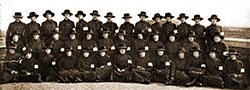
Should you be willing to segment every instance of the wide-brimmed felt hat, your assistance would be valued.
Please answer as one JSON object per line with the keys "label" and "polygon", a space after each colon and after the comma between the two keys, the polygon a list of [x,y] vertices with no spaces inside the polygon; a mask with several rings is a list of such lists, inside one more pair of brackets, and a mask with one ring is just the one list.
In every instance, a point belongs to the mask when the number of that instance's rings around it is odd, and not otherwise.
{"label": "wide-brimmed felt hat", "polygon": [[230,49],[228,55],[239,55],[239,54],[236,49]]}
{"label": "wide-brimmed felt hat", "polygon": [[75,14],[75,17],[78,17],[79,15],[83,15],[84,18],[86,15],[86,14],[82,12],[84,11],[77,11],[77,14]]}
{"label": "wide-brimmed felt hat", "polygon": [[203,18],[198,14],[194,15],[194,18],[192,19],[193,21],[197,19],[203,20]]}
{"label": "wide-brimmed felt hat", "polygon": [[108,50],[106,46],[101,46],[103,47],[99,47],[98,50],[100,52],[104,52],[108,51]]}
{"label": "wide-brimmed felt hat", "polygon": [[169,33],[169,36],[178,36],[176,35],[178,34],[173,31]]}
{"label": "wide-brimmed felt hat", "polygon": [[138,16],[145,16],[145,18],[148,18],[148,16],[147,16],[145,11],[141,11],[139,15],[138,13]]}
{"label": "wide-brimmed felt hat", "polygon": [[213,36],[213,37],[218,36],[222,39],[226,38],[224,36],[219,33],[221,32],[215,32]]}
{"label": "wide-brimmed felt hat", "polygon": [[22,18],[23,17],[21,12],[14,12],[16,13],[12,16],[15,18]]}
{"label": "wide-brimmed felt hat", "polygon": [[181,18],[189,19],[187,18],[189,18],[188,15],[187,17],[185,13],[181,13],[177,19],[180,20],[181,20]]}
{"label": "wide-brimmed felt hat", "polygon": [[115,18],[115,17],[112,12],[108,12],[106,16],[104,16],[105,18],[110,17]]}
{"label": "wide-brimmed felt hat", "polygon": [[10,44],[12,45],[8,46],[8,49],[17,49],[17,46],[14,44]]}
{"label": "wide-brimmed felt hat", "polygon": [[157,49],[157,51],[165,51],[165,50],[164,46],[158,46]]}
{"label": "wide-brimmed felt hat", "polygon": [[131,17],[129,13],[125,13],[123,17],[122,16],[123,19],[128,18],[132,18],[132,15]]}
{"label": "wide-brimmed felt hat", "polygon": [[104,33],[108,33],[111,32],[107,29],[103,29],[102,31],[103,35]]}
{"label": "wide-brimmed felt hat", "polygon": [[91,48],[87,47],[85,48],[84,49],[83,47],[82,52],[90,52],[91,50]]}
{"label": "wide-brimmed felt hat", "polygon": [[91,34],[92,36],[93,32],[92,30],[88,30],[84,32],[86,32],[86,34]]}
{"label": "wide-brimmed felt hat", "polygon": [[124,30],[118,30],[120,31],[116,34],[121,35],[126,35],[126,31]]}
{"label": "wide-brimmed felt hat", "polygon": [[95,15],[97,16],[100,16],[97,10],[93,10],[93,12],[89,14],[92,16]]}
{"label": "wide-brimmed felt hat", "polygon": [[66,52],[74,50],[73,49],[73,47],[71,46],[66,46],[65,50]]}
{"label": "wide-brimmed felt hat", "polygon": [[119,49],[127,49],[127,48],[126,44],[120,44],[118,48]]}
{"label": "wide-brimmed felt hat", "polygon": [[214,14],[213,15],[212,14],[210,18],[207,19],[211,22],[212,19],[217,19],[217,23],[218,22],[220,21],[220,17],[219,19],[218,16]]}
{"label": "wide-brimmed felt hat", "polygon": [[34,35],[38,35],[36,34],[40,35],[41,34],[40,30],[35,30],[31,33]]}
{"label": "wide-brimmed felt hat", "polygon": [[215,47],[211,47],[208,51],[209,52],[219,52]]}
{"label": "wide-brimmed felt hat", "polygon": [[46,10],[44,14],[43,15],[45,18],[47,14],[51,14],[52,16],[52,18],[55,14],[50,10]]}
{"label": "wide-brimmed felt hat", "polygon": [[30,12],[28,17],[26,18],[30,18],[33,17],[33,16],[37,18],[39,15],[34,12]]}
{"label": "wide-brimmed felt hat", "polygon": [[171,19],[175,17],[170,13],[165,13],[165,14],[164,18],[169,17],[170,17]]}
{"label": "wide-brimmed felt hat", "polygon": [[70,16],[73,15],[70,11],[71,10],[67,9],[63,11],[65,12],[62,13],[63,17],[65,14],[70,14]]}
{"label": "wide-brimmed felt hat", "polygon": [[164,17],[162,16],[158,13],[156,13],[152,19],[155,20],[157,17],[161,19]]}
{"label": "wide-brimmed felt hat", "polygon": [[187,36],[190,37],[195,37],[196,36],[194,31],[190,31],[190,33],[189,31]]}
{"label": "wide-brimmed felt hat", "polygon": [[138,52],[145,52],[145,50],[146,52],[145,47],[142,47],[138,49]]}
{"label": "wide-brimmed felt hat", "polygon": [[179,48],[178,52],[182,52],[187,53],[188,52],[185,48],[181,47],[183,48]]}
{"label": "wide-brimmed felt hat", "polygon": [[202,52],[204,52],[198,47],[193,47],[191,50],[191,52],[197,51]]}

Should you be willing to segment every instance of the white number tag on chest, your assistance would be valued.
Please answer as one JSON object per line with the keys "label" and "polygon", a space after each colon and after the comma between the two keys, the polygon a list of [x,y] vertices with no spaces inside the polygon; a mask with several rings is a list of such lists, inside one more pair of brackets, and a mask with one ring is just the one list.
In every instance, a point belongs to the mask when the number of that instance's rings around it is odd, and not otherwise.
{"label": "white number tag on chest", "polygon": [[94,46],[93,51],[98,51],[98,49],[99,48],[95,47]]}
{"label": "white number tag on chest", "polygon": [[243,68],[241,68],[240,72],[243,73],[245,72],[245,69]]}
{"label": "white number tag on chest", "polygon": [[153,67],[153,63],[151,61],[150,63],[149,61],[148,66]]}
{"label": "white number tag on chest", "polygon": [[79,50],[83,49],[81,48],[83,47],[79,45],[77,48]]}
{"label": "white number tag on chest", "polygon": [[207,66],[205,64],[201,64],[201,67],[204,68]]}
{"label": "white number tag on chest", "polygon": [[54,61],[53,60],[52,65],[56,65],[56,62]]}
{"label": "white number tag on chest", "polygon": [[128,60],[128,64],[132,64],[132,60]]}
{"label": "white number tag on chest", "polygon": [[88,27],[83,27],[83,31],[87,31],[88,29]]}
{"label": "white number tag on chest", "polygon": [[172,64],[169,62],[165,62],[165,66],[170,66]]}
{"label": "white number tag on chest", "polygon": [[91,63],[90,68],[95,68],[95,66],[96,65],[92,64]]}
{"label": "white number tag on chest", "polygon": [[219,70],[223,70],[223,66],[219,66]]}
{"label": "white number tag on chest", "polygon": [[108,61],[107,66],[111,66],[112,64],[113,63],[109,62]]}
{"label": "white number tag on chest", "polygon": [[36,63],[34,66],[34,69],[38,69],[39,67]]}

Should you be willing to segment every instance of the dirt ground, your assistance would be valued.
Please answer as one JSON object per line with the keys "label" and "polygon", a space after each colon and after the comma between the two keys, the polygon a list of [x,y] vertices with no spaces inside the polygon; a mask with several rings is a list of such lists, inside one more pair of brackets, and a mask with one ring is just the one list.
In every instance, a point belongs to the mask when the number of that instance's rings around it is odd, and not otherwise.
{"label": "dirt ground", "polygon": [[[152,83],[148,85],[144,84],[132,83],[124,83],[114,82],[110,82],[90,83],[59,83],[49,82],[46,82],[42,83],[16,83],[0,84],[0,90],[223,90],[218,88],[204,87],[191,87],[173,86],[167,86],[163,84],[157,83]],[[222,89],[225,90],[230,90],[228,89]]]}

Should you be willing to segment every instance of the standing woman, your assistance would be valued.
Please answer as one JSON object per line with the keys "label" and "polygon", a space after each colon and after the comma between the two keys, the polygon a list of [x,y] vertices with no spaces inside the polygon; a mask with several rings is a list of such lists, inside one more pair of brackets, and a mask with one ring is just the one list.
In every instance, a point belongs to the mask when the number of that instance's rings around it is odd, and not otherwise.
{"label": "standing woman", "polygon": [[12,34],[16,34],[20,35],[21,42],[22,40],[23,42],[23,38],[26,27],[26,24],[21,21],[22,17],[23,17],[21,13],[22,12],[16,12],[14,16],[12,17],[16,20],[14,22],[10,23],[8,29],[7,28],[6,41],[6,45],[7,47],[11,44],[12,40],[11,41],[12,37],[10,37],[14,35]]}
{"label": "standing woman", "polygon": [[[58,30],[57,26],[57,22],[53,20],[52,21],[52,17],[55,15],[51,10],[47,10],[43,15],[47,20],[42,23],[41,28],[42,40],[45,40],[46,41],[53,35],[53,32],[56,28]],[[47,43],[49,42],[47,42],[45,42]]]}
{"label": "standing woman", "polygon": [[69,19],[70,16],[73,15],[70,11],[71,10],[66,9],[62,14],[64,16],[64,20],[59,23],[59,30],[61,33],[62,39],[65,40],[67,39],[68,34],[70,34],[70,33],[75,27],[74,22]]}
{"label": "standing woman", "polygon": [[30,12],[28,17],[27,18],[31,19],[31,22],[27,24],[27,28],[25,32],[25,42],[28,43],[28,41],[32,39],[32,32],[35,30],[39,30],[40,32],[40,24],[36,22],[36,18],[37,19],[39,15],[34,12]]}
{"label": "standing woman", "polygon": [[83,40],[84,36],[84,31],[89,29],[87,27],[87,22],[83,19],[86,15],[86,14],[82,12],[84,11],[78,11],[76,15],[74,16],[76,17],[80,20],[76,23],[76,25],[77,39],[81,41]]}
{"label": "standing woman", "polygon": [[88,22],[88,26],[89,30],[92,30],[93,32],[93,38],[94,40],[98,40],[99,36],[100,38],[102,34],[101,30],[102,26],[102,22],[99,20],[98,21],[98,17],[100,17],[100,15],[97,10],[95,10],[91,13],[89,14],[93,17],[91,21]]}

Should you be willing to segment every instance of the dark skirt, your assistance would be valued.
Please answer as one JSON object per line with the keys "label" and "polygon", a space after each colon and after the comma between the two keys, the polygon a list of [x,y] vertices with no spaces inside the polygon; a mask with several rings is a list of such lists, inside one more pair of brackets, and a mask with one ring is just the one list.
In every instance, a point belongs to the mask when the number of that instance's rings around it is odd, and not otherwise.
{"label": "dark skirt", "polygon": [[152,74],[152,78],[153,76],[152,81],[157,82],[165,82],[169,80],[170,80],[170,70],[168,69],[162,69],[161,72],[157,71],[153,71]]}
{"label": "dark skirt", "polygon": [[192,80],[191,79],[185,72],[186,71],[181,71],[177,70],[175,73],[175,78],[174,83],[177,85],[185,85]]}
{"label": "dark skirt", "polygon": [[101,68],[99,67],[100,68],[96,68],[95,73],[96,71],[97,78],[98,80],[103,81],[109,81],[110,79],[110,75],[113,69],[114,68],[109,66],[105,66]]}
{"label": "dark skirt", "polygon": [[116,70],[112,70],[111,74],[110,78],[111,76],[111,81],[122,82],[128,82],[129,81],[129,77],[131,73],[130,71],[120,72],[119,72]]}
{"label": "dark skirt", "polygon": [[130,81],[142,83],[149,83],[152,78],[152,76],[151,72],[144,70],[140,70],[142,69],[134,68],[136,69],[132,69],[130,79],[129,77]]}

